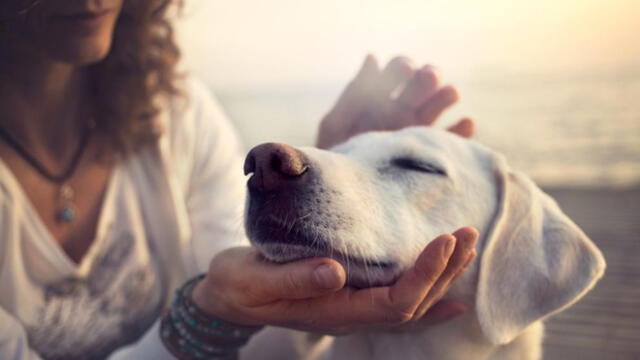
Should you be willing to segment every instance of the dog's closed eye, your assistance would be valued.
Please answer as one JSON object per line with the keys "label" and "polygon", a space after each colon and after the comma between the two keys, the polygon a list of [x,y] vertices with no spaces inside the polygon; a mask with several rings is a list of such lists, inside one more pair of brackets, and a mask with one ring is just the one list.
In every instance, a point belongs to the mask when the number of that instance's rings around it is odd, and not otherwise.
{"label": "dog's closed eye", "polygon": [[402,169],[421,172],[439,175],[443,176],[447,176],[446,171],[442,168],[429,162],[423,160],[407,157],[399,157],[391,160],[391,165]]}

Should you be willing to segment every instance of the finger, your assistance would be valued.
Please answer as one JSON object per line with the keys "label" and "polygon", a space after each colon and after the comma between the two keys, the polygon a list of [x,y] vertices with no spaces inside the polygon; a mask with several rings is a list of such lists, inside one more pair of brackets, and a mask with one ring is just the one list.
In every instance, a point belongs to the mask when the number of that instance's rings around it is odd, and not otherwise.
{"label": "finger", "polygon": [[452,234],[456,239],[456,244],[455,249],[449,260],[446,268],[431,289],[414,313],[416,318],[423,316],[436,301],[446,294],[454,278],[457,278],[463,271],[470,261],[469,259],[475,257],[475,246],[478,235],[478,231],[470,227],[463,227]]}
{"label": "finger", "polygon": [[348,85],[345,91],[344,95],[352,95],[364,92],[370,88],[379,77],[380,73],[378,62],[375,56],[371,54],[368,54],[363,62],[361,67],[356,75]]}
{"label": "finger", "polygon": [[367,54],[363,62],[361,67],[354,80],[363,79],[361,78],[366,78],[370,75],[377,72],[378,68],[378,61],[376,57],[372,54]]}
{"label": "finger", "polygon": [[264,302],[283,299],[303,299],[321,296],[337,291],[344,286],[346,279],[344,268],[335,260],[327,258],[314,258],[305,260],[296,261],[284,264],[278,264],[261,260],[256,260],[256,267],[248,266],[244,269],[245,273],[242,277],[250,279],[244,282],[255,288],[252,292]]}
{"label": "finger", "polygon": [[467,312],[467,306],[463,303],[453,300],[441,300],[433,305],[428,311],[425,316],[421,317],[418,324],[425,325],[434,325],[440,323],[445,322],[455,317],[459,316]]}
{"label": "finger", "polygon": [[456,243],[454,251],[448,262],[447,267],[438,280],[440,282],[449,280],[461,270],[469,264],[471,258],[475,257],[475,246],[478,236],[478,231],[471,227],[464,227],[455,231],[453,235],[456,239]]}
{"label": "finger", "polygon": [[459,100],[459,96],[457,90],[450,86],[446,86],[437,90],[437,92],[421,105],[418,111],[416,119],[417,123],[413,125],[431,125],[442,113],[445,110]]}
{"label": "finger", "polygon": [[[379,78],[380,72],[377,59],[373,55],[369,54],[365,58],[360,69],[356,75],[347,85],[335,104],[333,111],[342,112],[352,110],[354,110],[354,104],[362,103],[370,92],[376,80]],[[343,114],[343,117],[349,117],[353,115],[352,114]]]}
{"label": "finger", "polygon": [[456,239],[451,235],[440,235],[428,245],[416,261],[415,265],[399,278],[390,291],[390,296],[393,303],[400,309],[407,312],[414,313],[416,309],[427,295],[431,292],[433,287],[446,269],[452,255],[456,246]]}
{"label": "finger", "polygon": [[466,270],[473,261],[477,257],[477,253],[474,249],[467,259],[461,270],[455,275],[451,281],[453,283],[462,275],[463,275]]}
{"label": "finger", "polygon": [[435,70],[430,66],[425,66],[416,72],[396,99],[396,103],[400,106],[406,107],[411,109],[415,109],[419,107],[435,93],[439,84],[439,78]]}
{"label": "finger", "polygon": [[455,124],[449,127],[447,130],[465,138],[469,138],[473,136],[475,132],[475,124],[473,120],[469,118],[463,118]]}
{"label": "finger", "polygon": [[377,89],[376,88],[378,94],[386,98],[390,98],[392,92],[402,84],[409,80],[415,72],[414,66],[409,58],[401,56],[398,56],[391,60],[382,71]]}
{"label": "finger", "polygon": [[357,290],[346,288],[325,297],[315,298],[304,301],[298,301],[287,304],[287,313],[291,320],[299,319],[302,315],[306,315],[306,320],[316,323],[332,323],[361,325],[387,323],[394,324],[406,322],[411,319],[416,308],[445,269],[449,258],[455,246],[455,238],[451,235],[442,235],[432,241],[420,255],[414,266],[408,270],[390,287],[379,287]]}
{"label": "finger", "polygon": [[414,266],[408,270],[398,279],[394,285],[388,288],[373,289],[373,292],[377,291],[379,300],[377,309],[371,311],[382,311],[386,313],[386,317],[381,318],[385,321],[393,323],[401,323],[410,320],[423,299],[431,290],[433,286],[445,270],[455,248],[455,239],[452,235],[446,234],[438,237],[428,244],[416,261]]}

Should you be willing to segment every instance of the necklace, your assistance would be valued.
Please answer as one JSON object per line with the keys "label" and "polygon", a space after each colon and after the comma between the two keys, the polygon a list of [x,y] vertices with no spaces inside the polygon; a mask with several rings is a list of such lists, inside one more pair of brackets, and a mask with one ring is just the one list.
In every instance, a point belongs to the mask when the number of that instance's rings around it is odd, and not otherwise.
{"label": "necklace", "polygon": [[76,217],[76,207],[73,201],[75,194],[73,188],[69,185],[68,181],[73,175],[88,144],[92,129],[94,126],[92,121],[83,131],[80,140],[71,160],[67,168],[59,174],[55,174],[47,170],[34,156],[30,154],[22,144],[17,140],[4,128],[0,126],[0,136],[5,142],[43,177],[53,183],[59,185],[59,196],[61,204],[55,215],[56,220],[68,223],[72,222]]}

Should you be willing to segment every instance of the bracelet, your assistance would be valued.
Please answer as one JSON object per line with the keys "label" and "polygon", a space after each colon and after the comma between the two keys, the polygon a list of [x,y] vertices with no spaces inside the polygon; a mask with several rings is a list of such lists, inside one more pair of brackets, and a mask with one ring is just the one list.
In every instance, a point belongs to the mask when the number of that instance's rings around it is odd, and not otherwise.
{"label": "bracelet", "polygon": [[163,343],[172,354],[180,359],[188,360],[195,359],[213,359],[218,360],[237,359],[239,348],[248,342],[251,336],[263,328],[260,326],[242,326],[225,321],[208,314],[197,306],[191,299],[191,293],[196,284],[204,278],[204,273],[191,279],[176,291],[176,296],[170,308],[162,318],[160,330]]}

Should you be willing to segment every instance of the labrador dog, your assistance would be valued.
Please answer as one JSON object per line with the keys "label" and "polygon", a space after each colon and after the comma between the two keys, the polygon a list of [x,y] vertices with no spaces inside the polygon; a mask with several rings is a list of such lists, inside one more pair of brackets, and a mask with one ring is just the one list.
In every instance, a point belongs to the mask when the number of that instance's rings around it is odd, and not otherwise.
{"label": "labrador dog", "polygon": [[482,234],[477,244],[478,259],[453,286],[446,297],[464,301],[471,310],[456,319],[413,332],[365,332],[331,339],[330,348],[321,356],[332,359],[540,359],[543,330],[542,320],[570,306],[591,289],[604,272],[605,262],[600,252],[590,240],[560,209],[556,203],[524,175],[509,168],[503,156],[476,142],[434,128],[414,127],[395,132],[380,132],[361,135],[328,151],[311,148],[295,149],[286,145],[269,143],[257,146],[247,156],[244,172],[253,174],[248,181],[249,193],[246,210],[246,229],[252,243],[269,261],[284,262],[318,256],[332,257],[342,263],[347,271],[347,284],[356,287],[390,285],[399,274],[412,265],[429,240],[464,225],[474,226]]}

